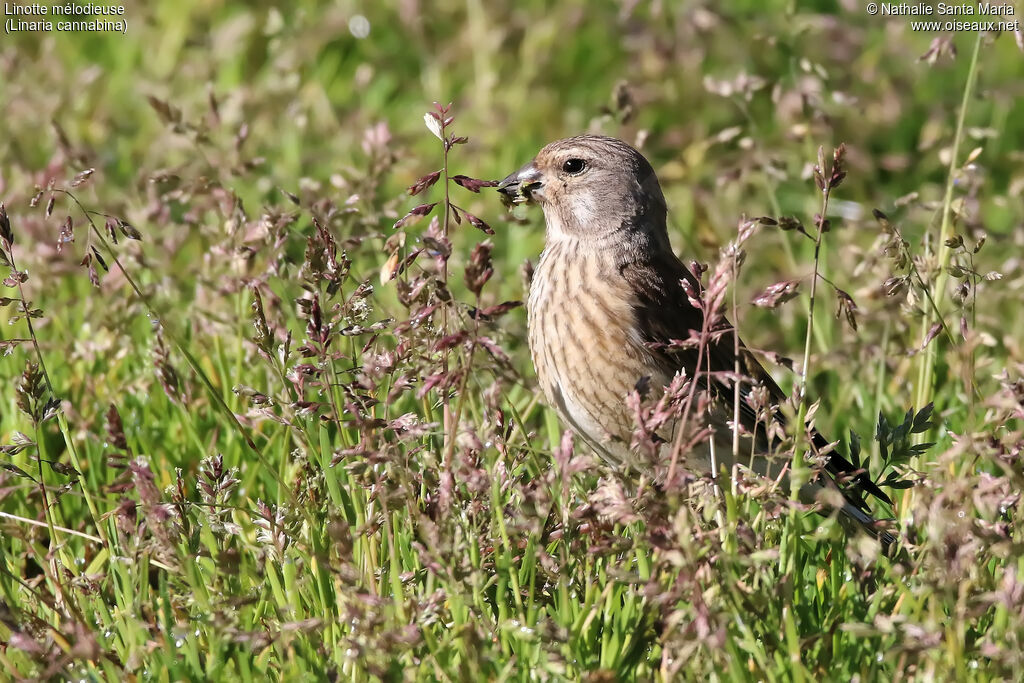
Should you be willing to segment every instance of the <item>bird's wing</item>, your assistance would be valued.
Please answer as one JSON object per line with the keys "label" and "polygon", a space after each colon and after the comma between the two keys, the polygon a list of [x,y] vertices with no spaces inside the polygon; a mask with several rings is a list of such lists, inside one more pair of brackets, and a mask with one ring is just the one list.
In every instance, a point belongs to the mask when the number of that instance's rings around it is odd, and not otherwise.
{"label": "bird's wing", "polygon": [[[623,275],[631,282],[636,296],[634,308],[638,326],[656,359],[670,377],[685,367],[690,373],[697,364],[699,352],[698,347],[666,348],[673,340],[684,341],[690,339],[692,330],[701,333],[704,316],[700,309],[691,304],[681,281],[688,281],[695,293],[702,289],[698,279],[672,254],[646,265],[631,264],[623,268]],[[740,421],[748,431],[767,441],[767,431],[764,424],[758,421],[756,412],[747,399],[756,383],[768,389],[773,404],[786,400],[786,394],[740,340],[740,372],[753,381],[740,383]],[[711,370],[708,384],[713,393],[726,400],[733,395],[733,384],[727,378],[734,373],[736,356],[733,329],[724,318],[705,347],[703,367]],[[844,492],[857,507],[868,510],[862,493],[872,495],[891,505],[891,500],[867,475],[834,450],[826,454],[825,470],[835,478],[854,482],[854,486],[845,488]],[[812,431],[812,444],[816,451],[823,452],[829,442],[816,430]]]}

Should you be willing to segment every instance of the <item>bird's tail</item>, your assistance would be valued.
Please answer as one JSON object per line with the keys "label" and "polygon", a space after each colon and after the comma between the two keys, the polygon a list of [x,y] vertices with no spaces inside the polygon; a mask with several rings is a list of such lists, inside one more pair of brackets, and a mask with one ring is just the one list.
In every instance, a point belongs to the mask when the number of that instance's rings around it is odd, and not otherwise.
{"label": "bird's tail", "polygon": [[879,528],[879,521],[850,501],[845,501],[839,509],[841,522],[848,526],[852,526],[857,530],[865,532],[872,537],[877,539],[883,545],[883,552],[888,555],[897,542],[896,537],[888,531]]}
{"label": "bird's tail", "polygon": [[884,553],[888,556],[898,539],[887,530],[883,529],[876,519],[841,490],[831,477],[821,476],[804,485],[799,496],[804,503],[822,505],[826,514],[829,507],[839,511],[838,519],[849,534],[864,533],[877,540],[882,544]]}

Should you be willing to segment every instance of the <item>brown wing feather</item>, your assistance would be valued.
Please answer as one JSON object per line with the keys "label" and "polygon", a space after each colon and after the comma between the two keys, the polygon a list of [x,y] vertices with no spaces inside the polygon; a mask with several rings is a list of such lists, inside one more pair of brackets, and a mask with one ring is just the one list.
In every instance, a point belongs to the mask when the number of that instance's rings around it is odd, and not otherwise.
{"label": "brown wing feather", "polygon": [[[670,250],[660,250],[657,257],[647,264],[630,263],[622,265],[623,275],[633,284],[637,297],[634,309],[638,324],[648,343],[668,344],[673,340],[690,339],[691,330],[701,331],[704,314],[690,303],[680,281],[687,280],[695,291],[701,291],[701,284]],[[834,450],[826,455],[826,471],[834,477],[853,480],[854,486],[843,490],[851,502],[862,509],[867,509],[862,493],[870,494],[891,505],[891,499],[849,461]],[[735,350],[732,328],[726,320],[716,332],[720,334],[707,343],[705,367],[709,366],[713,374],[734,372]],[[773,402],[781,403],[787,395],[740,340],[740,369],[747,377],[767,388]],[[670,376],[684,367],[696,367],[699,351],[695,348],[654,350],[655,356]],[[752,388],[750,384],[741,383],[740,421],[747,430],[767,440],[767,431],[746,399]],[[720,397],[732,396],[733,388],[719,377],[710,381],[712,391]],[[829,442],[815,429],[812,433],[812,445],[818,451],[823,451]]]}

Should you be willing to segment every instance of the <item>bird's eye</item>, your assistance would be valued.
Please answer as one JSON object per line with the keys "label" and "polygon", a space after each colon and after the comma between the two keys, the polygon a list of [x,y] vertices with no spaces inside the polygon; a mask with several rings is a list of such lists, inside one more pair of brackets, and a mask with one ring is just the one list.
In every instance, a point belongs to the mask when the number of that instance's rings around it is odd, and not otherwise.
{"label": "bird's eye", "polygon": [[583,172],[586,168],[586,163],[584,160],[577,158],[570,158],[563,163],[563,171],[571,175],[577,175]]}

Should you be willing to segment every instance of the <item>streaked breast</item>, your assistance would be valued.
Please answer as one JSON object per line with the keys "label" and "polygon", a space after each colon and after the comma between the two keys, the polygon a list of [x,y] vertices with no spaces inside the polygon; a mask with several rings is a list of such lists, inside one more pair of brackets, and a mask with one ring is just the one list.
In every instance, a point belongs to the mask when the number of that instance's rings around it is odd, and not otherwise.
{"label": "streaked breast", "polygon": [[629,442],[633,427],[624,399],[642,377],[650,377],[657,386],[665,381],[654,365],[649,351],[643,346],[635,329],[630,289],[615,267],[611,257],[603,257],[599,249],[588,248],[577,241],[564,240],[550,244],[543,254],[532,284],[528,304],[529,345],[542,390],[547,400],[573,429],[592,443]]}

